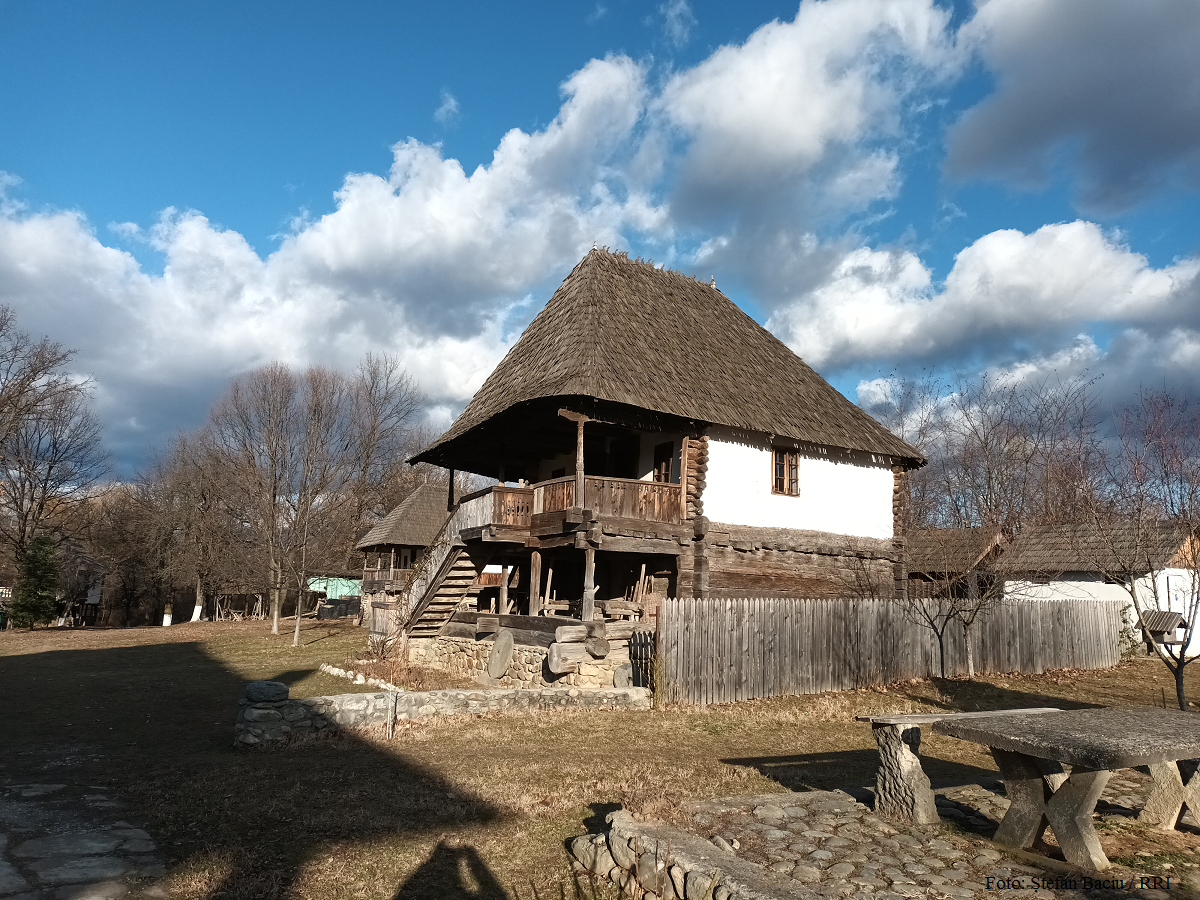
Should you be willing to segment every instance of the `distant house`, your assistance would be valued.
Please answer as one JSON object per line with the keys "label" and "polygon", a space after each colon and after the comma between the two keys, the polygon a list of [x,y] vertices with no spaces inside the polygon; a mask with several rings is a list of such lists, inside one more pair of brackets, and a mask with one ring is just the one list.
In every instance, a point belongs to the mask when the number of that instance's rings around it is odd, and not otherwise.
{"label": "distant house", "polygon": [[[1084,598],[1120,601],[1131,609],[1131,622],[1138,624],[1127,585],[1133,586],[1143,610],[1173,611],[1189,617],[1199,585],[1198,579],[1196,538],[1186,526],[1170,522],[1124,523],[1102,528],[1091,524],[1031,526],[1021,530],[1005,553],[1002,565],[1006,595],[1046,600]],[[1200,652],[1200,642],[1194,637],[1188,653]]]}
{"label": "distant house", "polygon": [[906,592],[908,581],[897,522],[905,472],[924,463],[918,452],[859,409],[711,284],[595,248],[576,266],[445,434],[413,460],[496,479],[499,485],[453,500],[453,510],[406,602],[409,634],[434,638],[456,609],[476,598],[485,568],[518,569],[513,609],[534,616],[565,607],[586,620],[635,597],[890,596]]}
{"label": "distant house", "polygon": [[905,535],[910,596],[971,596],[971,590],[980,593],[989,590],[995,577],[992,565],[1005,549],[1006,542],[1001,530],[994,528],[977,527],[952,529],[912,529]]}
{"label": "distant house", "polygon": [[415,561],[432,542],[449,515],[447,507],[447,487],[443,484],[422,484],[356,543],[356,549],[366,554],[361,588],[364,601],[386,600],[405,589]]}

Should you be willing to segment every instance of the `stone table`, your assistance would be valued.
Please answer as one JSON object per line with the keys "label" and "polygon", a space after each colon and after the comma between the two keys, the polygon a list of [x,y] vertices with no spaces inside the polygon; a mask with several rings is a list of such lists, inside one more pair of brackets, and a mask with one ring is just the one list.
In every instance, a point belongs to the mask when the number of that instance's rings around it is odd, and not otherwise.
{"label": "stone table", "polygon": [[[1066,860],[1082,868],[1103,869],[1109,865],[1092,825],[1092,811],[1113,770],[1148,765],[1155,783],[1138,822],[1169,830],[1174,828],[1185,804],[1196,814],[1200,811],[1200,779],[1194,778],[1194,766],[1186,766],[1188,779],[1185,783],[1178,762],[1200,757],[1200,715],[1170,710],[1101,708],[1042,713],[1035,715],[948,719],[932,724],[934,732],[988,746],[1000,768],[1011,804],[995,836],[996,841],[1014,847],[1030,847],[1048,826],[1053,830]],[[1060,763],[1072,767],[1065,778]]]}

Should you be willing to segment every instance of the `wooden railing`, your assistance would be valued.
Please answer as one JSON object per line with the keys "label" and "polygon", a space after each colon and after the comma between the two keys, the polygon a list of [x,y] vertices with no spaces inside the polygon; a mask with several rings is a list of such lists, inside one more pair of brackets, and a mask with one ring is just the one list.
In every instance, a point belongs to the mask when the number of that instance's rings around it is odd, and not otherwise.
{"label": "wooden railing", "polygon": [[497,486],[492,489],[493,505],[492,524],[522,527],[528,527],[531,523],[534,490],[530,488],[520,488],[504,486]]}
{"label": "wooden railing", "polygon": [[532,510],[534,514],[564,510],[574,506],[575,486],[574,476],[553,479],[535,484],[533,488],[533,501]]}
{"label": "wooden railing", "polygon": [[[622,478],[585,476],[585,502],[581,505],[597,515],[639,519],[670,524],[679,524],[682,520],[681,485]],[[534,486],[533,512],[551,512],[568,509],[576,505],[574,476],[540,483]]]}
{"label": "wooden railing", "polygon": [[411,575],[413,570],[409,568],[394,568],[372,569],[364,570],[363,577],[363,590],[372,590],[376,584],[397,581],[406,581]]}

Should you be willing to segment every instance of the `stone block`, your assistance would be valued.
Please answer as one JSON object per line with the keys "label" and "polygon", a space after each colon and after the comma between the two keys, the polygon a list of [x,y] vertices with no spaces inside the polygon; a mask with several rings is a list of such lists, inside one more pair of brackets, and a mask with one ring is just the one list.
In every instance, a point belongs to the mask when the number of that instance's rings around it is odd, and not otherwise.
{"label": "stone block", "polygon": [[247,722],[265,723],[281,721],[283,717],[277,709],[249,707],[243,711],[243,720]]}
{"label": "stone block", "polygon": [[287,700],[289,695],[289,689],[287,685],[280,682],[270,681],[253,681],[248,684],[245,690],[245,698],[253,703],[274,702]]}

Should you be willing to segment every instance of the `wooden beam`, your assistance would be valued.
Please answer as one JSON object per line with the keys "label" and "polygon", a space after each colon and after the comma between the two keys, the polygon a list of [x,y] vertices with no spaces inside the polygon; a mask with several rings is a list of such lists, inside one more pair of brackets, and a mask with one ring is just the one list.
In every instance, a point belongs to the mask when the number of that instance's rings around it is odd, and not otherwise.
{"label": "wooden beam", "polygon": [[677,556],[681,555],[683,549],[676,541],[645,539],[626,537],[609,536],[604,535],[598,543],[599,549],[612,552],[658,554]]}
{"label": "wooden beam", "polygon": [[454,484],[455,480],[455,470],[451,468],[449,469],[448,492],[447,510],[450,511],[454,510],[455,500],[454,494],[455,492]]}
{"label": "wooden beam", "polygon": [[541,609],[541,550],[534,549],[531,554],[529,589],[529,616],[539,616]]}
{"label": "wooden beam", "polygon": [[585,550],[584,589],[582,603],[582,613],[581,617],[585,623],[593,621],[595,609],[595,595],[596,591],[595,580],[595,549],[589,545]]}
{"label": "wooden beam", "polygon": [[509,606],[508,587],[510,567],[506,561],[501,568],[501,579],[499,597],[499,607],[498,611],[500,615],[509,615],[511,611]]}

